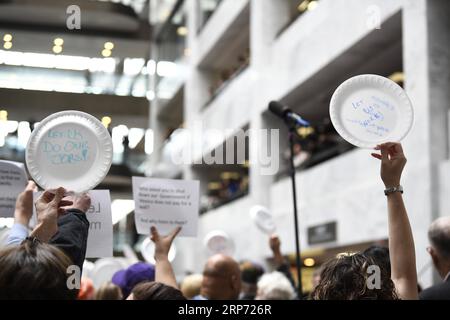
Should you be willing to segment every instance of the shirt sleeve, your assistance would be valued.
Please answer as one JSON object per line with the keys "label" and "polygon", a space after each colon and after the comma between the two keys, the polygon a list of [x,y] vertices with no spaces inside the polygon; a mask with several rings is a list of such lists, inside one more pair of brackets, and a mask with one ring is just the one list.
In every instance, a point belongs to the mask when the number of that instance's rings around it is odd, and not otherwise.
{"label": "shirt sleeve", "polygon": [[14,223],[11,230],[10,231],[6,244],[9,245],[19,245],[28,235],[28,228],[22,224],[18,223]]}
{"label": "shirt sleeve", "polygon": [[66,214],[65,214],[58,219],[58,232],[50,239],[49,243],[57,247],[63,251],[72,259],[73,263],[79,267],[81,272],[86,253],[88,232],[89,230],[89,222],[83,212],[75,209],[69,209]]}

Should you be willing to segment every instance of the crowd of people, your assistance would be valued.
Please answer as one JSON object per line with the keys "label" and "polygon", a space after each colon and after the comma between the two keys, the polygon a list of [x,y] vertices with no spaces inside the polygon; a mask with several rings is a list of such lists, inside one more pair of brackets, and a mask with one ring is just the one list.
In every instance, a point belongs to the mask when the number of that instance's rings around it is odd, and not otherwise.
{"label": "crowd of people", "polygon": [[[406,208],[402,198],[401,177],[407,160],[399,143],[386,143],[377,147],[378,153],[372,153],[373,157],[379,159],[381,164],[381,178],[386,188],[389,243],[389,248],[372,247],[362,252],[340,254],[325,263],[314,277],[315,285],[311,293],[305,297],[296,295],[295,282],[290,273],[290,266],[281,251],[280,238],[276,235],[270,236],[269,245],[273,254],[276,270],[267,273],[262,266],[250,261],[237,262],[233,257],[219,254],[210,257],[204,266],[203,273],[190,275],[178,283],[168,256],[172,243],[181,229],[177,227],[168,235],[161,235],[154,226],[149,231],[149,235],[155,246],[155,266],[140,262],[116,273],[111,280],[95,290],[90,289],[89,280],[81,277],[81,286],[74,275],[81,275],[85,258],[89,223],[85,215],[90,205],[90,198],[87,194],[76,195],[62,188],[45,191],[33,204],[33,195],[36,185],[30,181],[23,193],[18,196],[15,212],[15,222],[8,239],[8,246],[0,250],[0,299],[63,299],[68,300],[88,298],[102,300],[255,300],[289,300],[300,299],[323,300],[355,300],[450,299],[450,217],[443,217],[433,222],[429,229],[429,253],[436,269],[442,278],[442,283],[422,291],[419,295],[414,242]],[[34,204],[38,222],[28,235],[28,229]]]}

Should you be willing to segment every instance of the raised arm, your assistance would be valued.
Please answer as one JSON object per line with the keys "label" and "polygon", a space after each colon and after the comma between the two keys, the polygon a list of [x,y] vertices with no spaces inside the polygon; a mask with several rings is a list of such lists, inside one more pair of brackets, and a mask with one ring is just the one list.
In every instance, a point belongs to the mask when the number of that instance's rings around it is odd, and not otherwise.
{"label": "raised arm", "polygon": [[36,189],[36,185],[33,181],[29,181],[24,191],[18,195],[15,208],[14,215],[14,224],[11,230],[7,240],[7,245],[17,245],[21,243],[28,235],[28,228],[33,212],[33,193]]}
{"label": "raised arm", "polygon": [[390,188],[398,188],[400,185],[402,173],[407,161],[400,143],[384,143],[375,149],[381,151],[381,155],[375,153],[371,155],[380,160],[381,160],[381,177],[387,190],[391,189],[387,196],[388,212],[389,238],[389,246],[391,266],[391,278],[394,283],[400,298],[405,299],[418,299],[417,278],[415,252],[414,241],[406,209],[403,201],[402,192]]}
{"label": "raised arm", "polygon": [[152,226],[150,232],[151,230],[151,239],[155,245],[155,255],[154,255],[156,264],[155,265],[155,281],[175,288],[179,290],[176,280],[171,264],[168,258],[168,254],[173,241],[176,236],[180,231],[182,227],[178,227],[174,230],[168,235],[163,237],[157,231],[156,227]]}
{"label": "raised arm", "polygon": [[290,282],[294,289],[296,285],[291,273],[289,263],[284,257],[281,251],[281,242],[279,236],[276,234],[272,234],[269,239],[269,245],[273,254],[274,263],[275,265],[276,271],[283,273]]}

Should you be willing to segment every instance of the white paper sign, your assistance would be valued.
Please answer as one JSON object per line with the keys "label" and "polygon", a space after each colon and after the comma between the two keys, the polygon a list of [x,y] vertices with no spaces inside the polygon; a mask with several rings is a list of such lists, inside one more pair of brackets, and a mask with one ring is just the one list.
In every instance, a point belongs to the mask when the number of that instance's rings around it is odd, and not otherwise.
{"label": "white paper sign", "polygon": [[17,197],[20,193],[24,191],[27,183],[27,175],[24,164],[16,162],[0,160],[0,217],[13,217],[14,215],[15,205]]}
{"label": "white paper sign", "polygon": [[[110,192],[107,190],[90,190],[89,194],[91,198],[91,205],[89,209],[86,213],[86,217],[90,223],[87,245],[86,258],[92,258],[113,257],[113,231]],[[34,200],[36,201],[43,192],[34,193]],[[35,225],[36,223],[35,211],[33,216],[31,225]]]}
{"label": "white paper sign", "polygon": [[197,235],[199,210],[199,181],[174,180],[166,179],[158,179],[138,177],[133,177],[132,181],[133,185],[133,197],[135,201],[135,221],[138,233],[148,235],[150,231],[150,226],[156,226],[161,234],[167,234],[177,226],[183,226],[179,236],[194,237]]}
{"label": "white paper sign", "polygon": [[91,199],[91,206],[86,214],[90,224],[90,228],[88,238],[86,257],[89,258],[113,257],[113,227],[112,222],[111,199],[109,190],[93,190],[89,192]]}

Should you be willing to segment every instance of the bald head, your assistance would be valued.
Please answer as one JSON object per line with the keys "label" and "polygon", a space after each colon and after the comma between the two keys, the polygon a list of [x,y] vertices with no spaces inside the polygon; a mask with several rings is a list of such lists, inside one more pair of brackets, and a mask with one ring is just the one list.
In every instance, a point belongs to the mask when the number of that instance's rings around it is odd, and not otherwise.
{"label": "bald head", "polygon": [[240,273],[240,269],[238,263],[232,258],[222,254],[218,254],[209,258],[204,268],[202,285],[201,294],[207,298],[213,300],[233,300],[238,298],[241,286]]}
{"label": "bald head", "polygon": [[431,224],[428,234],[431,244],[436,250],[441,257],[447,260],[450,260],[450,216],[448,217],[443,217],[436,220]]}
{"label": "bald head", "polygon": [[209,258],[207,262],[207,266],[209,266],[218,272],[228,275],[240,275],[240,268],[238,263],[232,258],[228,256],[222,254],[218,254]]}

